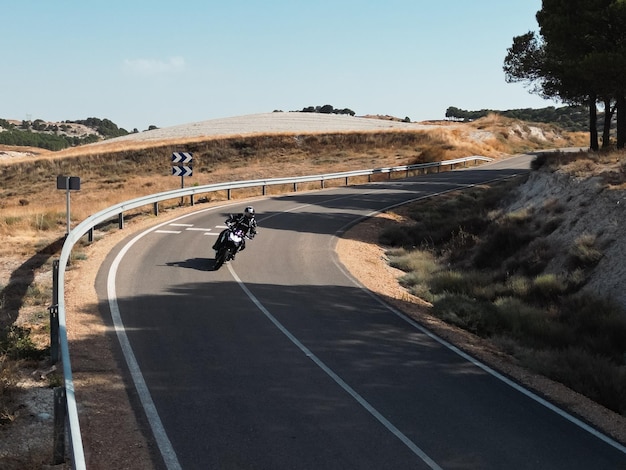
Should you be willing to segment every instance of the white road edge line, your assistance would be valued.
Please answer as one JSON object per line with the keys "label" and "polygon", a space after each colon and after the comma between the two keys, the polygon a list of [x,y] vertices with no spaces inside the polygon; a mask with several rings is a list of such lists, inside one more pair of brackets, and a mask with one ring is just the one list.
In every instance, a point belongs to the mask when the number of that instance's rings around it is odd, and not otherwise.
{"label": "white road edge line", "polygon": [[[439,337],[403,313],[387,303],[364,286],[348,272],[335,256],[332,262],[357,286],[394,314],[434,340],[457,354],[474,365],[545,407],[609,445],[626,455],[626,447],[620,443],[550,402],[491,368],[447,341]],[[368,218],[396,207],[420,200],[437,196],[460,189],[456,188],[425,196],[421,196],[405,202],[387,207],[370,213],[365,216],[342,227],[330,241],[331,251],[335,252],[336,237],[341,235],[353,226]],[[504,178],[499,178],[471,185],[462,185],[468,187],[511,178],[518,175],[512,175]]]}
{"label": "white road edge line", "polygon": [[142,405],[167,469],[172,470],[182,470],[174,449],[166,433],[163,425],[131,346],[122,321],[117,299],[115,283],[117,270],[122,259],[128,251],[140,238],[154,230],[152,229],[141,233],[132,239],[129,243],[125,245],[115,258],[110,268],[107,283],[107,288],[110,311],[115,331]]}
{"label": "white road edge line", "polygon": [[252,293],[238,276],[229,263],[228,268],[231,274],[241,288],[257,307],[285,336],[331,378],[345,391],[350,395],[388,430],[394,435],[425,463],[433,470],[443,470],[440,466],[380,413],[352,388],[293,335],[274,317]]}
{"label": "white road edge line", "polygon": [[123,354],[143,408],[167,470],[182,470],[174,449],[167,435],[131,346],[122,320],[118,304],[115,284],[117,271],[122,259],[128,251],[136,242],[149,233],[158,231],[162,226],[173,225],[172,221],[177,221],[203,212],[214,211],[237,203],[232,203],[192,212],[162,223],[140,233],[136,236],[122,248],[113,261],[110,267],[107,280],[107,295],[113,324]]}

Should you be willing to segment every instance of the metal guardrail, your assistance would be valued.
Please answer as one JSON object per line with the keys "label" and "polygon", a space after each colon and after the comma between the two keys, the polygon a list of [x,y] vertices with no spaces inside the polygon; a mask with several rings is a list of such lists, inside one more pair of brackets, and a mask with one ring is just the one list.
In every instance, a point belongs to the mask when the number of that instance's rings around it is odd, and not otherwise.
{"label": "metal guardrail", "polygon": [[[74,245],[86,234],[90,233],[90,241],[96,226],[117,216],[120,222],[120,228],[123,228],[123,212],[153,204],[158,214],[157,203],[164,201],[189,196],[193,199],[194,195],[226,190],[230,199],[230,190],[253,187],[262,187],[264,195],[267,186],[276,185],[293,184],[296,192],[298,183],[314,182],[320,181],[323,189],[326,181],[340,179],[344,179],[347,186],[350,177],[367,176],[370,181],[372,175],[391,173],[404,171],[408,176],[411,171],[434,168],[439,172],[441,168],[449,166],[452,170],[456,165],[463,164],[467,166],[468,162],[491,161],[492,159],[481,156],[471,156],[452,160],[419,164],[307,176],[251,180],[204,185],[167,191],[133,199],[107,208],[87,218],[67,234],[58,262],[58,272],[55,276],[55,285],[53,289],[54,317],[58,324],[58,328],[52,328],[57,332],[63,371],[65,394],[65,410],[69,427],[70,456],[74,470],[85,470],[86,466],[81,435],[70,360],[66,321],[66,314],[64,294],[65,272]],[[56,345],[51,345],[51,349],[55,349]]]}

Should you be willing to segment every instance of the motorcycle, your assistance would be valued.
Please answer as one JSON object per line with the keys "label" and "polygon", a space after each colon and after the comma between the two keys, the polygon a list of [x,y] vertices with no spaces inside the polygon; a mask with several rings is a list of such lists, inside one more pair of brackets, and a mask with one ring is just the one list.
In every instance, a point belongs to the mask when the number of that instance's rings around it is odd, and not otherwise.
{"label": "motorcycle", "polygon": [[224,233],[220,235],[221,242],[216,251],[214,266],[214,270],[218,270],[225,262],[232,260],[239,249],[245,238],[251,238],[245,235],[243,230],[239,228],[235,228],[230,224],[227,229],[225,229]]}

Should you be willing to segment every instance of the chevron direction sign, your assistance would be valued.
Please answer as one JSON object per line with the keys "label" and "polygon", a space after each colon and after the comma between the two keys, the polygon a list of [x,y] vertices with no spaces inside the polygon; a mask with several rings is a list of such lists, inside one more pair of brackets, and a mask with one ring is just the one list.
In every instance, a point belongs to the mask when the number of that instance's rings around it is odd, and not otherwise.
{"label": "chevron direction sign", "polygon": [[180,177],[188,176],[192,176],[193,172],[192,167],[188,166],[173,166],[172,169],[172,175],[175,176],[182,176]]}
{"label": "chevron direction sign", "polygon": [[193,160],[193,155],[189,152],[174,152],[171,156],[171,162],[175,165],[172,168],[172,175],[181,177],[181,187],[185,186],[184,185],[184,176],[192,176],[193,172],[191,164]]}
{"label": "chevron direction sign", "polygon": [[191,163],[193,159],[192,153],[186,152],[173,152],[171,158],[172,163],[183,164]]}

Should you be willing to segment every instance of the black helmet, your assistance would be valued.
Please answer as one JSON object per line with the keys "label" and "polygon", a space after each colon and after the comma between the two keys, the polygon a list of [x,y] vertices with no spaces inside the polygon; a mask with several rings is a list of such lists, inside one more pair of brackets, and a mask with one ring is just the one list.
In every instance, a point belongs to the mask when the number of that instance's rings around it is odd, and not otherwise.
{"label": "black helmet", "polygon": [[255,213],[255,211],[253,207],[251,206],[247,206],[244,211],[244,215],[249,218],[250,218],[254,217]]}

